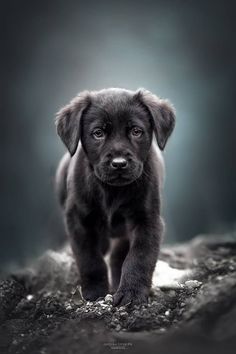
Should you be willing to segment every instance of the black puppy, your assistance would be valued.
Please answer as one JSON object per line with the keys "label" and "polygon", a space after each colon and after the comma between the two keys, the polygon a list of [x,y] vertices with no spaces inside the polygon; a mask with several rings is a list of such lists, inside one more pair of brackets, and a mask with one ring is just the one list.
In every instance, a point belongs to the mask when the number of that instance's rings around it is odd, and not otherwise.
{"label": "black puppy", "polygon": [[173,109],[167,101],[159,98],[148,91],[141,89],[135,92],[123,89],[112,88],[94,92],[82,92],[58,113],[56,121],[57,131],[69,151],[63,158],[58,168],[56,179],[57,190],[64,213],[66,226],[80,273],[83,297],[88,300],[95,300],[109,292],[108,273],[103,256],[108,250],[110,238],[114,238],[110,257],[112,290],[114,293],[114,305],[137,304],[147,301],[152,279],[152,275],[156,264],[163,230],[163,224],[160,214],[161,156],[153,138],[154,133],[160,149],[164,149],[166,142],[174,127],[175,118]]}

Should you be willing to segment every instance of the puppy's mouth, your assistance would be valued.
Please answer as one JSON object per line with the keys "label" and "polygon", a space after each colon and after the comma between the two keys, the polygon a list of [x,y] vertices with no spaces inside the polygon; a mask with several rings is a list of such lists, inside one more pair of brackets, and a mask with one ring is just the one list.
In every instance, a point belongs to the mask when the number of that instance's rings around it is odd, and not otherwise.
{"label": "puppy's mouth", "polygon": [[104,183],[113,186],[122,186],[129,185],[140,177],[142,173],[142,166],[139,166],[139,168],[137,168],[137,170],[124,173],[120,172],[113,173],[109,173],[109,171],[100,171],[99,169],[95,169],[94,171],[97,178]]}
{"label": "puppy's mouth", "polygon": [[128,178],[121,175],[120,176],[116,176],[116,177],[103,180],[103,182],[105,182],[107,184],[115,186],[122,186],[127,185],[133,182],[136,178]]}

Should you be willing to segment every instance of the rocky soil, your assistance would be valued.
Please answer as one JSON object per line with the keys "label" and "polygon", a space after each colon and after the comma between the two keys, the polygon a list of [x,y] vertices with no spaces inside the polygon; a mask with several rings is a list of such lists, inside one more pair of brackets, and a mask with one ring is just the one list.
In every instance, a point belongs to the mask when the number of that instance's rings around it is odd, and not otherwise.
{"label": "rocky soil", "polygon": [[236,234],[222,236],[210,235],[195,238],[189,243],[163,248],[153,279],[153,286],[148,303],[139,307],[113,307],[111,294],[95,302],[85,302],[81,295],[77,271],[68,245],[59,251],[48,251],[28,268],[3,276],[0,285],[0,353],[37,354],[107,353],[113,350],[134,353],[187,353],[236,353]]}

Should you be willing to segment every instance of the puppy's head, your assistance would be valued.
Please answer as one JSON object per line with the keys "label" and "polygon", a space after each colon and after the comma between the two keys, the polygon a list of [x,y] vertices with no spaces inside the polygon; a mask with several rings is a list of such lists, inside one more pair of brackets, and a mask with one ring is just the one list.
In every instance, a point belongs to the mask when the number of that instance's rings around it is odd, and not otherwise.
{"label": "puppy's head", "polygon": [[97,178],[103,182],[111,185],[118,186],[129,184],[141,176],[144,163],[147,158],[151,146],[153,133],[154,132],[160,149],[163,150],[175,124],[175,115],[172,107],[165,99],[164,101],[148,91],[141,89],[135,92],[123,89],[107,89],[99,91],[93,92],[84,91],[76,97],[58,113],[56,118],[57,132],[68,149],[71,155],[75,154],[80,139],[85,152],[92,168]]}

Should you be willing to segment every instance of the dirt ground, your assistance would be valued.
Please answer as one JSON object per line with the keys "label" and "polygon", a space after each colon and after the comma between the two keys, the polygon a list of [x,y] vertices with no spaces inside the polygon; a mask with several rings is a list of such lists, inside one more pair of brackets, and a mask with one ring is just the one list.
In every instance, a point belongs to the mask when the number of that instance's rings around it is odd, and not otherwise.
{"label": "dirt ground", "polygon": [[131,353],[200,353],[236,353],[236,234],[219,236],[210,235],[199,237],[188,243],[163,248],[153,279],[153,286],[148,303],[139,307],[112,307],[112,295],[94,302],[85,302],[81,296],[77,271],[68,245],[59,251],[48,251],[29,267],[2,277],[0,284],[0,353],[37,354],[107,353],[113,351],[127,351]]}

